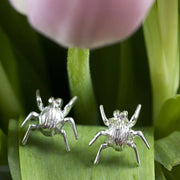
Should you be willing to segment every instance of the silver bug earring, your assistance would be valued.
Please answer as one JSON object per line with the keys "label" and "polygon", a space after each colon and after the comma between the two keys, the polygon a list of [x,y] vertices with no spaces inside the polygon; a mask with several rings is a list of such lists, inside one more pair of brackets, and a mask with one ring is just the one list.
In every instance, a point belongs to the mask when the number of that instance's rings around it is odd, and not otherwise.
{"label": "silver bug earring", "polygon": [[133,139],[135,136],[139,136],[143,141],[149,150],[150,147],[142,132],[140,131],[135,131],[131,129],[136,123],[141,109],[141,105],[138,105],[136,110],[134,114],[129,121],[127,117],[128,113],[127,111],[120,112],[119,110],[115,110],[113,114],[114,117],[108,119],[105,114],[104,109],[102,105],[100,105],[100,110],[103,121],[106,126],[108,126],[109,129],[104,131],[99,131],[91,141],[89,144],[90,146],[97,140],[99,136],[103,135],[108,136],[108,140],[100,146],[99,150],[95,159],[94,164],[97,164],[99,160],[100,155],[102,150],[106,148],[111,147],[118,151],[122,150],[122,149],[124,145],[128,145],[129,147],[133,148],[136,156],[137,163],[140,164],[138,154],[135,143],[134,144]]}
{"label": "silver bug earring", "polygon": [[33,119],[38,120],[38,124],[29,124],[28,130],[27,131],[22,141],[22,144],[25,145],[29,136],[31,130],[35,129],[40,130],[46,136],[52,136],[56,134],[60,134],[63,135],[64,140],[66,148],[67,151],[71,151],[70,150],[66,136],[66,132],[63,129],[64,124],[69,121],[72,126],[76,140],[77,138],[77,132],[75,124],[74,119],[70,117],[66,117],[70,111],[77,99],[77,97],[76,96],[71,99],[69,103],[65,106],[63,110],[61,109],[63,102],[63,100],[59,98],[55,99],[52,97],[48,99],[49,105],[45,107],[44,107],[40,94],[39,90],[37,90],[36,93],[37,106],[41,112],[39,114],[35,112],[32,112],[29,114],[21,125],[21,127],[24,127],[27,122]]}

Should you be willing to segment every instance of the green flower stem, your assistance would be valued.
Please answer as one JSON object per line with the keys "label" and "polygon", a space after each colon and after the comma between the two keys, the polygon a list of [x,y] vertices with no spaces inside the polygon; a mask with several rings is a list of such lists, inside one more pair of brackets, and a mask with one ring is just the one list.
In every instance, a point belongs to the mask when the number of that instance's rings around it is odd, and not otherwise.
{"label": "green flower stem", "polygon": [[153,118],[154,124],[156,127],[156,121],[158,117],[161,108],[164,102],[169,98],[175,95],[177,91],[179,84],[179,68],[178,33],[178,0],[168,1],[161,0],[157,0],[152,8],[150,13],[145,22],[143,26],[144,30],[144,33],[146,44],[148,54],[150,70],[153,98]]}
{"label": "green flower stem", "polygon": [[72,96],[78,96],[78,100],[77,103],[74,108],[76,122],[83,124],[95,124],[97,121],[97,110],[96,103],[93,90],[92,83],[90,75],[89,62],[89,51],[88,49],[84,49],[70,48],[68,51],[68,63],[67,65],[69,80],[70,87]]}

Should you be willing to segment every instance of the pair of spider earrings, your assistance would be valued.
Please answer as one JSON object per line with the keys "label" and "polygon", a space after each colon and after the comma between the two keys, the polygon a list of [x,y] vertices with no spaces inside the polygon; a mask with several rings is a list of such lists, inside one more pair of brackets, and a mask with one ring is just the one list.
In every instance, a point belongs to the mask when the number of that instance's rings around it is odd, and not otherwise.
{"label": "pair of spider earrings", "polygon": [[[40,94],[39,90],[37,90],[36,93],[37,106],[41,112],[39,114],[35,112],[31,112],[26,118],[21,125],[21,127],[24,127],[26,123],[30,120],[35,119],[40,122],[37,124],[30,124],[26,133],[22,141],[22,144],[25,145],[29,136],[31,130],[35,129],[39,129],[46,136],[52,136],[56,134],[60,134],[63,136],[66,148],[67,151],[71,151],[70,150],[66,136],[66,132],[62,129],[67,121],[70,123],[74,132],[75,137],[77,140],[77,132],[75,124],[74,119],[70,117],[66,117],[77,100],[77,96],[73,97],[67,105],[62,109],[63,100],[59,98],[55,99],[52,97],[48,99],[49,105],[44,107]],[[135,154],[137,163],[140,164],[140,163],[135,143],[133,141],[134,136],[139,136],[144,142],[148,149],[150,148],[148,143],[141,131],[135,131],[131,129],[136,123],[141,109],[141,105],[138,105],[133,116],[129,121],[127,117],[128,113],[127,111],[120,112],[118,109],[113,112],[113,117],[108,119],[105,114],[104,109],[102,105],[100,105],[100,111],[104,124],[109,128],[103,131],[99,131],[91,141],[89,144],[90,146],[102,135],[108,136],[108,140],[100,146],[99,150],[95,159],[94,164],[97,164],[102,150],[106,148],[111,147],[118,151],[122,150],[123,146],[126,145],[134,149]]]}

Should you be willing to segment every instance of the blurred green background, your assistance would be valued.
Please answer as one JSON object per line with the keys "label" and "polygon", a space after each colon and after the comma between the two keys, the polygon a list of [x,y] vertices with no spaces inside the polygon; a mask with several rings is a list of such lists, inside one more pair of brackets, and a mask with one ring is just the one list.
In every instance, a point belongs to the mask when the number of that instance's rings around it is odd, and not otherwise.
{"label": "blurred green background", "polygon": [[[1,63],[4,73],[11,88],[11,92],[25,115],[33,110],[37,110],[35,98],[35,90],[39,88],[45,105],[49,96],[62,97],[66,103],[70,98],[70,92],[68,83],[67,68],[67,49],[63,48],[35,32],[28,24],[26,17],[20,15],[11,8],[8,2],[2,0],[3,2],[0,6],[1,14],[0,18],[1,26],[1,40],[0,49]],[[141,117],[138,122],[139,125],[148,125],[152,124],[151,115],[151,93],[148,63],[142,29],[141,29],[125,42],[107,47],[90,51],[90,70],[92,78],[92,82],[95,94],[97,105],[102,104],[104,105],[109,117],[112,116],[112,111],[118,108],[122,110],[128,109],[130,115],[132,115],[138,103],[143,104],[143,109],[141,113]],[[14,118],[14,114],[4,114],[4,109],[2,106],[1,111],[1,128],[7,132],[7,118]],[[9,99],[8,95],[5,91],[3,95],[3,102]],[[101,123],[100,118],[97,122]],[[13,106],[13,100],[10,105]],[[77,116],[76,122],[78,122],[78,118]],[[83,124],[87,124],[85,120]],[[19,113],[15,115],[18,117]]]}
{"label": "blurred green background", "polygon": [[[179,22],[178,1],[174,0],[172,3],[158,0],[153,7],[148,17],[143,26],[136,33],[126,40],[120,43],[94,50],[90,50],[90,55],[89,60],[86,65],[90,67],[87,73],[92,80],[92,89],[93,106],[91,107],[88,93],[84,92],[84,101],[87,97],[87,104],[82,106],[81,102],[77,100],[77,107],[70,114],[75,117],[76,124],[91,125],[103,125],[98,108],[100,104],[104,105],[105,111],[108,117],[112,117],[112,113],[114,109],[128,110],[130,118],[134,112],[137,105],[142,103],[142,110],[136,126],[153,126],[155,133],[155,139],[165,137],[171,133],[180,129],[180,98],[176,90],[179,84],[179,41],[173,45],[174,38],[179,40]],[[73,86],[68,75],[72,65],[68,63],[68,49],[60,46],[34,31],[28,23],[26,17],[19,14],[10,6],[8,0],[0,0],[0,129],[2,129],[0,136],[1,137],[0,152],[2,155],[0,160],[2,165],[0,169],[2,173],[2,177],[8,176],[7,159],[7,149],[8,127],[9,120],[25,116],[32,111],[38,111],[36,104],[35,93],[36,89],[40,89],[42,99],[45,105],[50,96],[63,98],[65,105],[74,94]],[[171,161],[166,161],[160,162],[159,157],[155,160],[161,163],[156,163],[156,179],[176,179],[180,177],[178,173],[179,166],[176,166],[171,173],[163,167]],[[175,30],[166,34],[167,40],[171,35],[172,41],[163,41],[160,37],[163,33],[163,29],[168,29],[168,27]],[[166,57],[166,52],[170,51],[171,56],[174,52],[174,48],[178,56],[173,59]],[[177,155],[172,164],[172,167],[180,162],[180,151]],[[165,63],[169,69],[164,74],[163,63]],[[171,20],[167,21],[167,17],[171,17],[175,20],[174,27]],[[89,110],[89,114],[84,114],[84,107]],[[175,64],[177,69],[170,68],[170,64]],[[161,141],[157,141],[157,147],[161,147]],[[171,13],[168,9],[171,3],[172,10]],[[177,80],[175,78],[174,72],[178,75]],[[172,148],[172,155],[176,149]],[[169,143],[168,139],[162,142]],[[91,112],[96,114],[91,117]],[[165,52],[162,57],[161,51]],[[173,90],[167,88],[174,87]],[[173,7],[176,8],[174,12]],[[158,76],[159,71],[161,75]],[[165,80],[167,82],[165,87]],[[164,3],[164,6],[160,6]]]}

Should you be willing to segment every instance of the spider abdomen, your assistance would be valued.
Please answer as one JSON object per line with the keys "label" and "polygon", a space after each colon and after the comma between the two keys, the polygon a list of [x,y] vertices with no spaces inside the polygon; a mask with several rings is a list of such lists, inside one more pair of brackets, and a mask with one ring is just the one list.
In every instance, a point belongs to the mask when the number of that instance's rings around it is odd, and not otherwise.
{"label": "spider abdomen", "polygon": [[40,126],[41,125],[43,129],[47,129],[45,128],[50,129],[55,128],[58,124],[59,123],[61,122],[62,116],[62,112],[59,108],[55,108],[50,107],[46,108],[45,107],[44,111],[42,111],[39,118],[40,122]]}
{"label": "spider abdomen", "polygon": [[118,128],[112,130],[114,131],[111,131],[110,135],[112,140],[116,143],[114,144],[117,145],[122,146],[123,144],[127,144],[126,143],[129,138],[129,132],[128,128],[124,127],[120,128],[122,127],[118,127]]}

